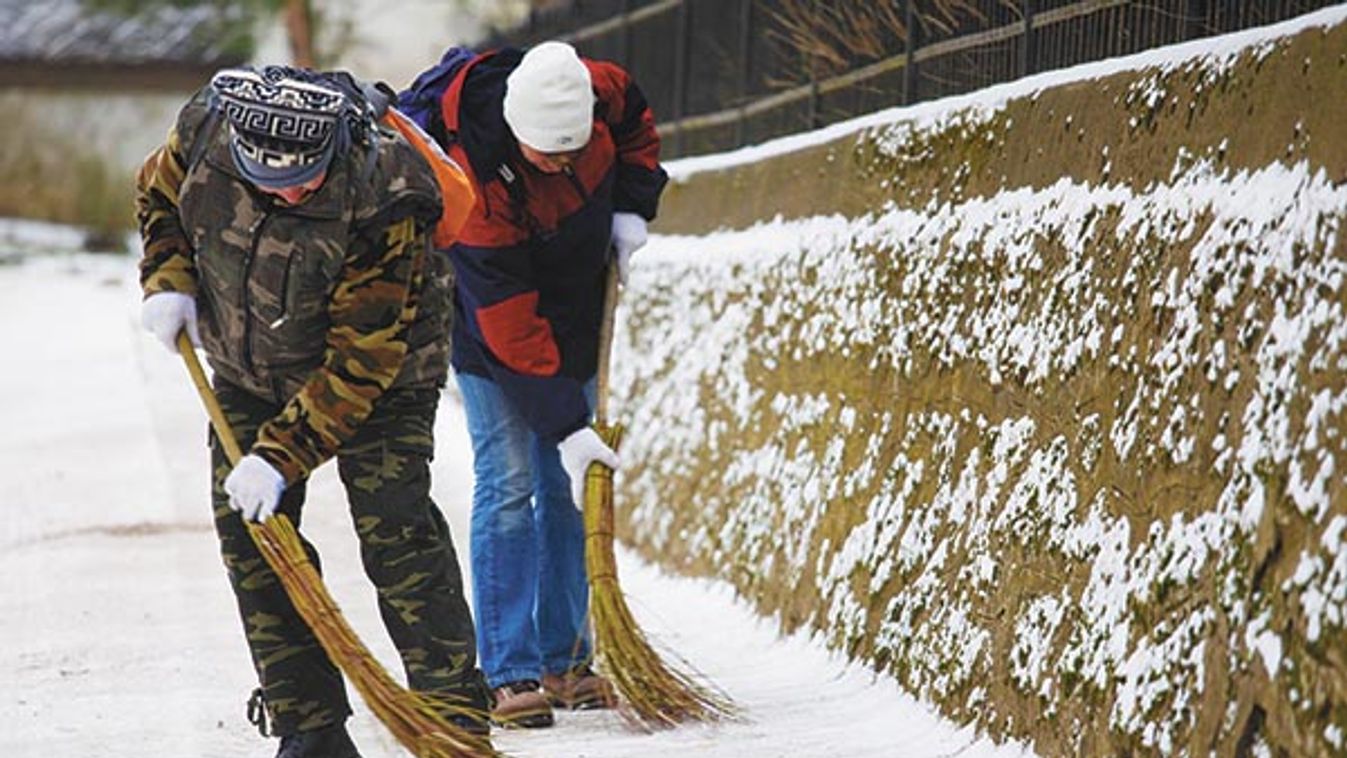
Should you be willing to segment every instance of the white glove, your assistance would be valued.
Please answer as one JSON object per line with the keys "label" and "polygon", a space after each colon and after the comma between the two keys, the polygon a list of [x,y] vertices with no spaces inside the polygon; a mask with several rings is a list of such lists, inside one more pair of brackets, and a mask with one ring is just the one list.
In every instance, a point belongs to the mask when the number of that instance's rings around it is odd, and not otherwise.
{"label": "white glove", "polygon": [[648,239],[647,222],[638,214],[626,212],[615,212],[613,216],[611,232],[611,243],[615,253],[618,270],[619,280],[625,287],[627,281],[631,255],[638,249],[644,246]]}
{"label": "white glove", "polygon": [[620,460],[616,452],[606,445],[592,428],[585,427],[571,434],[559,443],[558,447],[561,463],[571,482],[573,501],[577,508],[582,508],[584,495],[584,483],[587,470],[591,463],[598,462],[614,470],[620,468]]}
{"label": "white glove", "polygon": [[199,347],[200,343],[197,324],[196,300],[194,296],[176,292],[160,292],[149,296],[142,302],[142,326],[152,333],[172,352],[178,353],[176,341],[178,333],[185,327],[193,345]]}
{"label": "white glove", "polygon": [[224,481],[224,487],[230,498],[229,504],[232,509],[240,512],[244,519],[261,522],[274,514],[285,487],[283,476],[263,458],[249,453],[241,459]]}

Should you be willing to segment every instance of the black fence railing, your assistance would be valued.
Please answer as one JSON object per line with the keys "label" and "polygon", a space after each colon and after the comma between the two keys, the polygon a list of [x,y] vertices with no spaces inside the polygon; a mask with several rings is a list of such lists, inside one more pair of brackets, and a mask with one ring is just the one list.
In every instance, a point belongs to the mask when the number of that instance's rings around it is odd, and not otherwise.
{"label": "black fence railing", "polygon": [[483,47],[527,46],[549,38],[571,41],[585,56],[614,60],[631,71],[656,113],[667,157],[714,152],[836,122],[878,109],[963,93],[1035,73],[1282,20],[1337,3],[1329,0],[902,0],[564,0],[533,11],[522,26],[496,33]]}

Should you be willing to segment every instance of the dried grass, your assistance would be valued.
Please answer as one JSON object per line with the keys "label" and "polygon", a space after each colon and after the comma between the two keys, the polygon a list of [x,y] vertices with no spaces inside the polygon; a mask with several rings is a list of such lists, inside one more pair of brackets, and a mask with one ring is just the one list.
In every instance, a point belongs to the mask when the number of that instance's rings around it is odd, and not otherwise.
{"label": "dried grass", "polygon": [[[841,73],[858,65],[901,53],[911,37],[901,4],[893,2],[871,2],[867,0],[841,0],[825,3],[814,0],[774,0],[763,5],[774,26],[766,34],[777,46],[802,60],[802,79],[821,79]],[[935,33],[947,35],[971,24],[987,24],[988,17],[974,0],[931,0],[922,3],[915,13],[914,24],[919,30],[919,38]],[[1011,0],[997,0],[996,5],[1020,12],[1022,4]],[[800,80],[773,82],[782,85],[798,84]]]}

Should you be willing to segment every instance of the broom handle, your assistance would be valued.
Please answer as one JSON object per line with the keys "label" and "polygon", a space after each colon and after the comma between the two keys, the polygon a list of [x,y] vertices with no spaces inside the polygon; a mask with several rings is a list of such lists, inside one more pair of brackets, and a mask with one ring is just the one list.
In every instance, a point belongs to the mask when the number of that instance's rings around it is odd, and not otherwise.
{"label": "broom handle", "polygon": [[230,462],[235,465],[244,456],[232,432],[222,408],[214,394],[186,330],[178,332],[177,345],[209,416],[210,420]]}
{"label": "broom handle", "polygon": [[[452,756],[499,756],[486,738],[476,738],[438,716],[424,699],[394,682],[345,620],[300,545],[298,537],[283,514],[277,514],[264,524],[244,523],[263,557],[277,575],[296,610],[308,625],[331,660],[345,673],[377,717],[401,744],[418,755],[445,758]],[[176,338],[176,344],[201,398],[217,436],[230,462],[236,464],[243,454],[185,330]]]}
{"label": "broom handle", "polygon": [[615,262],[609,265],[606,273],[602,320],[600,324],[595,417],[596,425],[603,426],[607,424],[608,391],[610,368],[610,359],[614,328],[614,316],[619,296],[618,268]]}

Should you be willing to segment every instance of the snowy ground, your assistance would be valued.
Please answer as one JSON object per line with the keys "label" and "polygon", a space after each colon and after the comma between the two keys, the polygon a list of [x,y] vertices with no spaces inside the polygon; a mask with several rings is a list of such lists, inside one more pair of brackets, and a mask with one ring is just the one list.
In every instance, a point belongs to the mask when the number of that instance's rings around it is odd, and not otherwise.
{"label": "snowy ground", "polygon": [[[0,314],[6,356],[0,378],[4,431],[0,436],[0,483],[5,515],[0,524],[0,755],[9,758],[270,756],[275,748],[244,721],[244,701],[255,684],[211,530],[205,496],[205,421],[181,363],[139,330],[133,260],[121,256],[46,255],[0,266]],[[647,630],[714,680],[746,710],[745,722],[711,727],[688,727],[653,735],[634,734],[612,713],[560,714],[556,729],[498,734],[497,745],[511,755],[592,758],[628,756],[850,756],[1022,756],[1020,746],[998,747],[932,715],[889,680],[849,667],[807,638],[782,639],[722,585],[675,579],[626,557],[620,571],[633,608]],[[315,475],[305,527],[324,555],[329,586],[362,637],[389,667],[395,656],[379,624],[331,465]],[[448,393],[441,407],[435,494],[462,542],[470,490],[470,460],[459,407]],[[351,726],[366,758],[405,755],[359,705]],[[69,244],[60,233],[46,237]]]}

